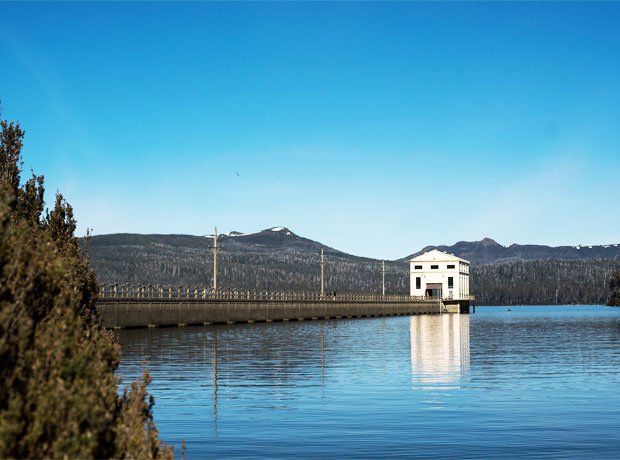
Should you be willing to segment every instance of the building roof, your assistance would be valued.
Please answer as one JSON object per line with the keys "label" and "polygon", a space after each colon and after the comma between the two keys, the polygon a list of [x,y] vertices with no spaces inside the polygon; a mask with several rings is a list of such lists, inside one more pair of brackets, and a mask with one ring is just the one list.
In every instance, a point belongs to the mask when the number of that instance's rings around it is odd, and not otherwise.
{"label": "building roof", "polygon": [[428,262],[443,261],[447,262],[456,261],[460,261],[470,265],[470,262],[466,260],[439,250],[434,249],[424,253],[410,259],[408,260],[411,262]]}

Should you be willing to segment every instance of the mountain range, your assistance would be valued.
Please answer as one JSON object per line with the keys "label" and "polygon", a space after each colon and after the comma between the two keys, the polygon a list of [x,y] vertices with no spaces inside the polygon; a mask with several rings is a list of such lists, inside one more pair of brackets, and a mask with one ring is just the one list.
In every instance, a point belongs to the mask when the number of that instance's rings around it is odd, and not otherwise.
{"label": "mountain range", "polygon": [[[518,244],[504,246],[487,237],[479,241],[468,242],[461,241],[451,246],[444,245],[434,246],[427,246],[418,251],[397,260],[406,262],[411,258],[429,251],[435,249],[455,255],[469,261],[474,265],[531,260],[551,259],[560,260],[609,259],[620,259],[620,244],[586,246],[560,246],[556,247],[528,244],[524,245]],[[243,246],[284,247],[295,247],[311,251],[327,247],[319,242],[298,236],[286,227],[276,227],[251,233],[231,232],[217,236],[223,244],[230,244],[237,249]],[[332,252],[344,253],[328,248]],[[206,235],[208,239],[213,235]]]}
{"label": "mountain range", "polygon": [[[408,258],[435,248],[469,260],[472,264],[471,281],[473,294],[484,304],[547,303],[602,303],[607,295],[606,283],[612,271],[620,268],[620,247],[616,244],[601,246],[552,247],[539,245],[513,245],[505,247],[489,238],[474,242],[460,242],[450,246],[429,246],[398,260],[385,262],[386,293],[409,293]],[[351,255],[300,236],[285,227],[276,227],[251,233],[230,232],[218,236],[218,286],[225,288],[320,290],[320,253],[322,248],[325,256],[325,289],[343,292],[381,292],[381,260]],[[213,236],[120,234],[92,236],[89,246],[89,258],[100,283],[158,284],[209,287],[213,281]]]}
{"label": "mountain range", "polygon": [[[284,227],[277,227],[252,233],[232,232],[218,236],[218,274],[219,286],[226,288],[238,288],[314,290],[320,285],[320,254],[322,248],[325,256],[325,281],[331,290],[354,292],[375,292],[381,281],[381,261],[350,255],[312,240],[301,237]],[[116,234],[93,236],[88,247],[92,266],[99,281],[104,283],[121,282],[149,284],[210,286],[213,274],[213,236]],[[391,261],[385,264],[386,284],[392,292],[407,292],[407,263]]]}
{"label": "mountain range", "polygon": [[516,261],[549,259],[562,260],[605,259],[615,259],[620,258],[620,245],[616,244],[592,246],[563,246],[553,247],[541,245],[527,245],[513,244],[509,246],[503,246],[488,237],[478,241],[470,242],[462,241],[450,246],[428,246],[402,259],[407,260],[430,250],[435,249],[455,255],[469,261],[474,265],[512,262]]}

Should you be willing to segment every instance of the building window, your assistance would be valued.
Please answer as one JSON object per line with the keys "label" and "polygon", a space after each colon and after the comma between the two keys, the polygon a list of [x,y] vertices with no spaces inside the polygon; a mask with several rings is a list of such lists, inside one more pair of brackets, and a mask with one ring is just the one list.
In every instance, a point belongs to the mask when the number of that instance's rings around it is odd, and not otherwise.
{"label": "building window", "polygon": [[415,269],[418,270],[420,270],[424,267],[421,265],[415,265]]}
{"label": "building window", "polygon": [[437,265],[431,265],[431,269],[437,269],[440,267]]}
{"label": "building window", "polygon": [[451,289],[454,287],[454,278],[452,277],[448,277],[448,288]]}
{"label": "building window", "polygon": [[454,269],[455,267],[455,265],[447,265],[447,268],[450,269]]}
{"label": "building window", "polygon": [[421,289],[421,277],[416,277],[416,289]]}

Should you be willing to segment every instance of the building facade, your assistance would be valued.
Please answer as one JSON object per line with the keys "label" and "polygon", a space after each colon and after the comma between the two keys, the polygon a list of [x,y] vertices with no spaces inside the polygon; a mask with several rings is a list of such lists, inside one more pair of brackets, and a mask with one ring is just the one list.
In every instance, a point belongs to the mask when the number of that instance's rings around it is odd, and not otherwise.
{"label": "building facade", "polygon": [[447,299],[469,299],[469,276],[470,262],[450,254],[434,249],[409,260],[410,264],[410,295],[419,297]]}

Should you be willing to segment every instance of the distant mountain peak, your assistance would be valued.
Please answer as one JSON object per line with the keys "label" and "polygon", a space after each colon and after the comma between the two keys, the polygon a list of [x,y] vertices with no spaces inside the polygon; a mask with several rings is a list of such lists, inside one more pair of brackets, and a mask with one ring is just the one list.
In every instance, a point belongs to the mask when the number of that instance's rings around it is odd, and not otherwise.
{"label": "distant mountain peak", "polygon": [[[279,227],[273,227],[258,231],[244,233],[237,231],[233,231],[225,233],[219,233],[217,238],[226,237],[236,237],[234,238],[259,235],[263,235],[267,236],[271,235],[286,236],[291,236],[296,237],[298,236],[286,227]],[[212,234],[204,236],[207,238],[212,238],[215,236]]]}
{"label": "distant mountain peak", "polygon": [[287,236],[290,235],[297,236],[289,229],[285,227],[273,227],[267,230],[264,230],[264,232],[270,231],[273,232],[277,232]]}
{"label": "distant mountain peak", "polygon": [[479,242],[483,244],[482,245],[487,247],[492,246],[498,246],[502,247],[502,245],[501,245],[491,238],[485,237]]}
{"label": "distant mountain peak", "polygon": [[292,235],[296,236],[293,232],[286,227],[279,226],[277,227],[272,227],[255,233],[260,234],[264,234],[275,233],[283,235]]}

